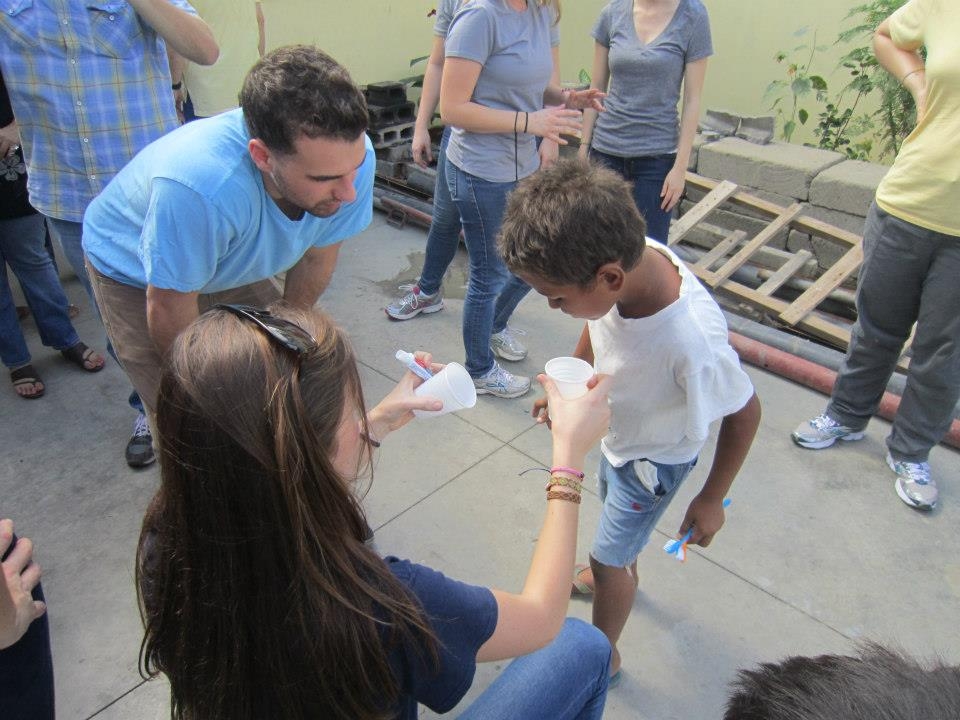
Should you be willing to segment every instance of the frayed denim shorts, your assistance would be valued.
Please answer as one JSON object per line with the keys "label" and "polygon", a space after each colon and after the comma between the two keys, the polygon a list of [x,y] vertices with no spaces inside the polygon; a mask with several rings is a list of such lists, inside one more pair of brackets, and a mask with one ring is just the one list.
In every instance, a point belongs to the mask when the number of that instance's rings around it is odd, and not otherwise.
{"label": "frayed denim shorts", "polygon": [[598,476],[598,489],[603,505],[591,553],[592,557],[601,564],[613,567],[627,567],[632,564],[648,541],[657,523],[683,481],[695,466],[698,458],[682,464],[663,464],[644,459],[632,461],[619,468],[614,467],[602,455]]}

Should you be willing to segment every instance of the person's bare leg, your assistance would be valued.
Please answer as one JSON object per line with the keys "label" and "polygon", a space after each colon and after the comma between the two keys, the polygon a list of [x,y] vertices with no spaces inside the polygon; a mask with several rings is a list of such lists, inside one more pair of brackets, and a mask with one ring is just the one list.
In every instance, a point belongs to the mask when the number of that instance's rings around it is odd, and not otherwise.
{"label": "person's bare leg", "polygon": [[601,564],[591,556],[590,561],[594,587],[594,597],[592,615],[592,623],[608,637],[613,650],[610,668],[611,676],[620,669],[621,661],[617,643],[631,611],[638,584],[636,560],[628,568],[614,567]]}

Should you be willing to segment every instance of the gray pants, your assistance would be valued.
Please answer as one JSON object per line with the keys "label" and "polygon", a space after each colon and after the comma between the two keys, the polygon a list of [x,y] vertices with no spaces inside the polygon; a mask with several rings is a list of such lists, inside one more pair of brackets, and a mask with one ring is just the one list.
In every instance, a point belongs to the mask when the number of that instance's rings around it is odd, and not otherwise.
{"label": "gray pants", "polygon": [[949,428],[960,391],[960,237],[928,230],[890,215],[873,203],[868,213],[863,242],[864,260],[859,276],[857,298],[858,319],[853,328],[849,350],[837,378],[826,412],[832,419],[860,431],[878,409],[884,390],[915,321],[917,325],[907,383],[887,444],[893,459],[922,463]]}

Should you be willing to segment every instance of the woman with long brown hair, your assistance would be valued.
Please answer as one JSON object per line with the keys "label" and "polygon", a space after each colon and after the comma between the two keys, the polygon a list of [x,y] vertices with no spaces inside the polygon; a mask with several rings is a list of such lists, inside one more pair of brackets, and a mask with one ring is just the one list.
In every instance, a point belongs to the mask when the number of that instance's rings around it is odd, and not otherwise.
{"label": "woman with long brown hair", "polygon": [[565,618],[576,540],[581,476],[585,455],[605,431],[609,420],[604,379],[578,401],[563,401],[550,381],[542,379],[550,399],[554,452],[546,515],[523,592],[516,594],[458,583],[426,567],[377,554],[365,543],[367,528],[355,483],[384,436],[411,420],[413,409],[437,409],[440,401],[412,394],[419,380],[409,371],[383,401],[366,413],[355,359],[344,334],[324,314],[281,308],[272,313],[241,306],[218,306],[195,321],[173,345],[160,387],[157,432],[161,457],[161,486],[147,513],[138,551],[138,586],[146,629],[140,661],[145,675],[167,674],[171,685],[173,719],[194,720],[416,718],[418,702],[442,713],[454,707],[471,686],[476,663],[519,656],[461,718],[600,718],[605,698],[610,650],[604,635],[582,622]]}

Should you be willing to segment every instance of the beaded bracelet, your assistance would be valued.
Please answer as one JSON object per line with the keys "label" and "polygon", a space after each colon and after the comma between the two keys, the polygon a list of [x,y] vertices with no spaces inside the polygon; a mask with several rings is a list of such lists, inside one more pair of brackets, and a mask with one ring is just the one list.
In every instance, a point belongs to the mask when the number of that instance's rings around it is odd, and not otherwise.
{"label": "beaded bracelet", "polygon": [[555,486],[562,486],[571,488],[578,493],[582,493],[582,484],[578,481],[560,476],[552,476],[546,487],[548,491]]}
{"label": "beaded bracelet", "polygon": [[549,491],[547,494],[547,500],[563,500],[579,504],[581,503],[581,497],[579,494],[575,494],[559,491]]}
{"label": "beaded bracelet", "polygon": [[573,468],[560,466],[558,467],[553,467],[550,469],[551,475],[555,474],[559,472],[568,474],[575,477],[580,480],[583,480],[585,476],[584,473]]}

